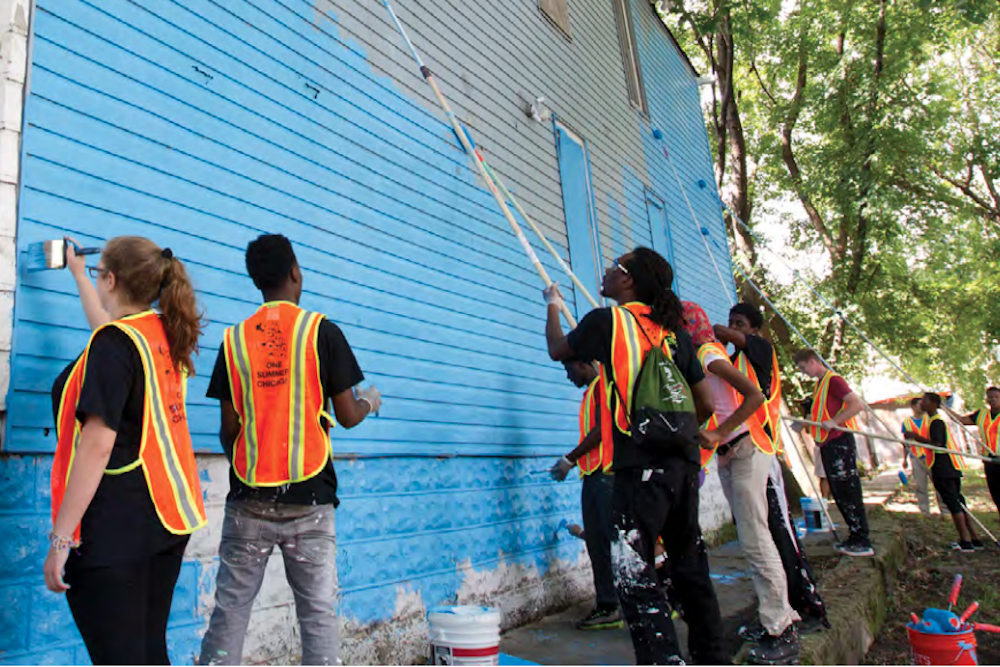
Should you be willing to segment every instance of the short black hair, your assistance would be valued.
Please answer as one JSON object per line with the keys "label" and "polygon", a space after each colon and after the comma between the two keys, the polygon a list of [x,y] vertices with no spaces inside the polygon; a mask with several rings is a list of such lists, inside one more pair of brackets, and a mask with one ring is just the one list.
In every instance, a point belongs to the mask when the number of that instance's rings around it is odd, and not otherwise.
{"label": "short black hair", "polygon": [[927,392],[923,395],[933,404],[935,408],[939,408],[941,406],[942,400],[940,395],[936,393],[932,392]]}
{"label": "short black hair", "polygon": [[764,320],[763,316],[759,309],[750,304],[741,302],[734,305],[730,310],[730,315],[741,315],[747,318],[751,326],[755,329],[759,329],[763,326]]}
{"label": "short black hair", "polygon": [[986,393],[995,392],[996,392],[1000,393],[1000,387],[994,386],[989,386],[991,387],[987,388]]}
{"label": "short black hair", "polygon": [[921,401],[921,397],[913,397],[909,402],[910,407],[914,407],[918,406]]}
{"label": "short black hair", "polygon": [[248,244],[245,257],[247,271],[257,288],[262,291],[272,290],[282,286],[291,274],[293,267],[298,263],[290,241],[282,234],[263,234]]}

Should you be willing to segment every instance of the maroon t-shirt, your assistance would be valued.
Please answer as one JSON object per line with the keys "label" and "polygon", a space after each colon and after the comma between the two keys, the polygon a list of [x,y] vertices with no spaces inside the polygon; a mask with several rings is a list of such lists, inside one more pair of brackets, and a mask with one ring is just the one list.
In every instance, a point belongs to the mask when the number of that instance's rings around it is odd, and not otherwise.
{"label": "maroon t-shirt", "polygon": [[[845,398],[853,391],[847,383],[841,376],[836,376],[830,379],[827,395],[827,399],[826,403],[827,411],[831,419],[835,417],[842,408]],[[843,431],[838,429],[830,432],[827,441],[844,433]]]}

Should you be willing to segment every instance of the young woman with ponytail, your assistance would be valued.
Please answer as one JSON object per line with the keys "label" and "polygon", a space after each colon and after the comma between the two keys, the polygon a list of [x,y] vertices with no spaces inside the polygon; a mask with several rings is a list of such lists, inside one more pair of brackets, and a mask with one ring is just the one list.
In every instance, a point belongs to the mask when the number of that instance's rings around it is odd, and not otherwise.
{"label": "young woman with ponytail", "polygon": [[654,563],[656,539],[662,537],[667,553],[674,598],[683,609],[684,619],[689,627],[689,650],[695,664],[726,664],[732,657],[722,652],[721,618],[698,522],[699,459],[696,446],[682,452],[663,452],[639,448],[632,442],[628,411],[631,388],[645,356],[655,343],[666,350],[691,389],[699,420],[708,420],[714,409],[712,394],[688,334],[683,331],[683,306],[672,289],[673,271],[669,263],[652,249],[639,247],[615,260],[605,272],[601,293],[619,306],[594,310],[583,318],[576,329],[565,336],[561,330],[559,289],[555,286],[544,291],[548,307],[546,334],[550,357],[559,362],[570,358],[600,362],[608,396],[616,396],[614,404],[601,406],[602,444],[614,443],[613,514],[617,531],[612,544],[613,568],[619,599],[631,632],[637,664],[679,664],[681,653],[671,617],[671,607],[659,585]]}
{"label": "young woman with ponytail", "polygon": [[205,515],[185,409],[186,378],[194,372],[192,356],[197,350],[202,323],[191,284],[181,261],[146,238],[120,236],[107,242],[97,266],[89,269],[69,246],[68,260],[92,334],[85,351],[56,378],[52,392],[58,442],[52,472],[52,531],[44,571],[46,586],[55,593],[66,593],[71,612],[94,664],[169,664],[165,634],[173,593],[190,533],[205,525]]}

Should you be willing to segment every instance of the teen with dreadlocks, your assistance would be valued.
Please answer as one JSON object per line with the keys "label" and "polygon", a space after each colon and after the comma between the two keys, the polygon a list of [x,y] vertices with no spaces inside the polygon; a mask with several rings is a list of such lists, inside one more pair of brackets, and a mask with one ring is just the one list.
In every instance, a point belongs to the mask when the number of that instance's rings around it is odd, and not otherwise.
{"label": "teen with dreadlocks", "polygon": [[571,358],[601,362],[608,400],[602,403],[601,423],[606,439],[614,441],[614,471],[613,510],[617,534],[612,549],[616,588],[631,634],[638,664],[676,664],[682,659],[667,600],[659,584],[654,565],[655,542],[662,535],[667,552],[672,589],[690,628],[689,648],[692,659],[698,664],[722,664],[731,660],[722,650],[721,619],[717,598],[709,575],[708,559],[698,520],[699,457],[697,443],[692,451],[668,452],[638,448],[632,441],[628,417],[632,383],[654,342],[667,352],[691,389],[699,421],[705,421],[714,411],[711,392],[688,334],[683,331],[681,302],[672,290],[673,272],[669,263],[655,251],[640,247],[618,258],[605,272],[601,294],[615,301],[619,307],[598,309],[585,316],[575,330],[564,336],[559,319],[560,293],[555,285],[544,291],[548,307],[546,335],[550,357],[557,362]]}

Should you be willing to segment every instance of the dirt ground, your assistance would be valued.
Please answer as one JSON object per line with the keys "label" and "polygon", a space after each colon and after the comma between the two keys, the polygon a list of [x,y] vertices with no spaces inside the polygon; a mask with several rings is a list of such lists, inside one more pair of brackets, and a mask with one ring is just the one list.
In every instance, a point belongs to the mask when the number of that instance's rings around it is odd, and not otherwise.
{"label": "dirt ground", "polygon": [[[905,487],[886,506],[887,513],[902,524],[908,545],[907,564],[899,574],[895,591],[890,596],[887,619],[866,658],[866,665],[912,664],[905,626],[912,611],[920,616],[927,607],[947,608],[947,599],[955,574],[963,574],[963,584],[957,607],[959,614],[975,600],[981,605],[971,620],[1000,625],[1000,549],[985,535],[981,535],[987,549],[971,555],[948,551],[944,548],[956,539],[956,532],[950,518],[936,515],[924,519],[917,510],[915,495]],[[1000,537],[1000,523],[980,469],[967,471],[963,486],[963,493],[969,501],[969,507],[995,536]],[[1000,634],[977,632],[979,665],[1000,664]]]}

